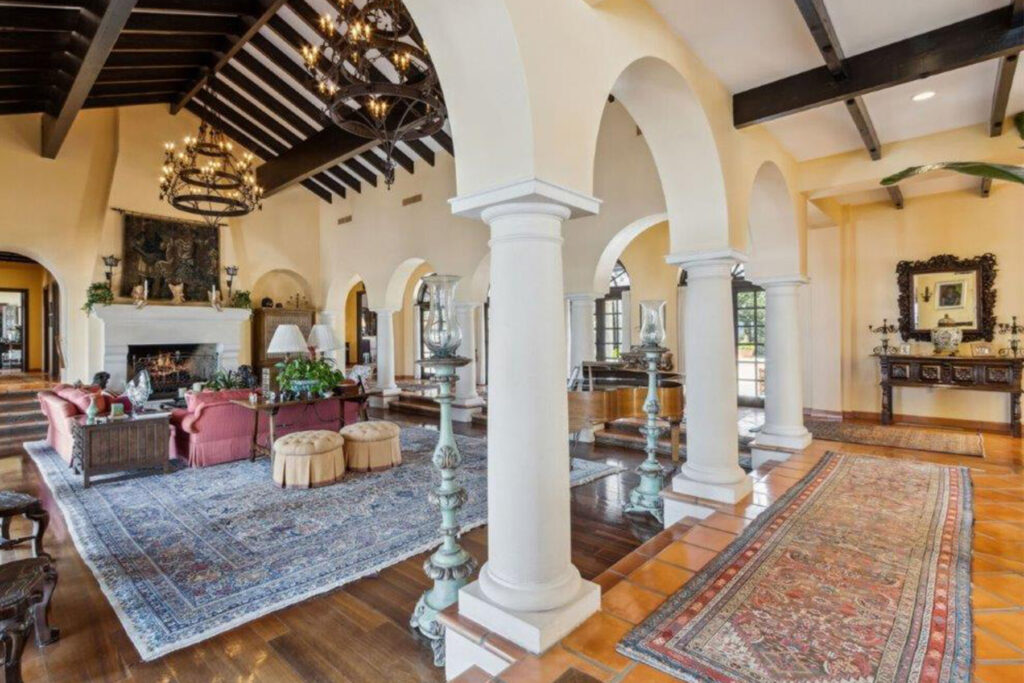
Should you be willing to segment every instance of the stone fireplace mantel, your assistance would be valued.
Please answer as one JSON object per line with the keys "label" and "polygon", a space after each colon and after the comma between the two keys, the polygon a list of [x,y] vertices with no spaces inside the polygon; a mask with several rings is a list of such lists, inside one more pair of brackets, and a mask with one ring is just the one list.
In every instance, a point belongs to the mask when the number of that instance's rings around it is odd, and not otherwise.
{"label": "stone fireplace mantel", "polygon": [[116,390],[122,389],[126,383],[128,346],[135,345],[176,344],[216,344],[222,369],[235,369],[238,365],[238,356],[243,336],[243,324],[252,316],[249,309],[224,308],[221,312],[204,305],[168,305],[150,304],[139,310],[132,304],[113,304],[108,306],[97,306],[93,312],[102,322],[103,370],[110,373],[109,388]]}

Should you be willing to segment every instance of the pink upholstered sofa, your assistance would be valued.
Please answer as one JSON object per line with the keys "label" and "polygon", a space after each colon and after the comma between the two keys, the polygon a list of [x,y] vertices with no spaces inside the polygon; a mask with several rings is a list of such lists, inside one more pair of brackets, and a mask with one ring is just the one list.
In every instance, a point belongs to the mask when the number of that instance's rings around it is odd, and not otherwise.
{"label": "pink upholstered sofa", "polygon": [[[111,403],[118,402],[125,406],[126,411],[130,411],[130,402],[124,397],[115,397],[103,391],[97,386],[76,387],[68,384],[57,384],[50,389],[38,392],[37,396],[41,409],[48,421],[47,441],[67,462],[71,462],[73,447],[73,440],[70,419],[86,413],[90,403],[90,397],[95,395],[97,407],[101,415],[108,414]],[[172,438],[172,447],[171,456],[175,457]]]}
{"label": "pink upholstered sofa", "polygon": [[[203,467],[248,458],[250,454],[256,413],[247,407],[236,405],[231,401],[248,399],[249,390],[223,390],[186,394],[186,408],[173,410],[171,420],[176,427],[177,452],[186,458],[190,466]],[[282,407],[275,419],[275,437],[296,431],[319,429],[338,430],[340,411],[338,400],[308,406],[298,405]],[[358,421],[358,406],[345,402],[345,424]],[[260,444],[266,444],[268,433],[267,416],[261,413],[259,429]]]}

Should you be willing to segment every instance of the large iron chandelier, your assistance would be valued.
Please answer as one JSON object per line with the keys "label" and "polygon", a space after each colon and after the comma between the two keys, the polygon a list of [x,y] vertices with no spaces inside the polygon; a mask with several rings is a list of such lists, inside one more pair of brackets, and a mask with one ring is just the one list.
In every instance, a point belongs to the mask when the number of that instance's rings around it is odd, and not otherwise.
{"label": "large iron chandelier", "polygon": [[337,125],[355,135],[380,142],[385,156],[385,181],[389,189],[394,180],[394,153],[397,142],[419,139],[438,132],[445,122],[446,111],[437,75],[427,52],[419,46],[414,21],[401,0],[367,0],[361,7],[352,0],[332,0],[337,15],[324,14],[318,21],[323,44],[303,46],[302,56],[314,86],[324,102],[324,114]]}
{"label": "large iron chandelier", "polygon": [[[263,188],[257,184],[253,166],[254,156],[247,151],[239,158],[234,155],[233,145],[218,127],[215,115],[206,107],[196,136],[185,136],[181,150],[172,142],[165,143],[164,161],[160,179],[160,198],[181,211],[199,215],[211,226],[217,226],[221,219],[246,215],[262,207]],[[208,97],[215,97],[207,87],[204,91]]]}

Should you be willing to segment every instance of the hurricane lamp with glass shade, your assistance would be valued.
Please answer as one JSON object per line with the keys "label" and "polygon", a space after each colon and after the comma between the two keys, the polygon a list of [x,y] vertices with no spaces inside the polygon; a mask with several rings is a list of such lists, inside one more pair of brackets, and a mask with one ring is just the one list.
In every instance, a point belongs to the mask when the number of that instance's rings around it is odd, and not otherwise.
{"label": "hurricane lamp with glass shade", "polygon": [[442,543],[424,564],[424,571],[435,584],[419,598],[409,624],[430,640],[436,666],[444,666],[444,627],[438,620],[439,613],[456,602],[459,589],[466,584],[477,565],[476,560],[458,544],[459,526],[457,515],[468,499],[466,491],[456,480],[456,473],[462,458],[453,435],[451,407],[457,370],[471,361],[455,354],[463,338],[455,313],[455,287],[460,278],[452,275],[431,275],[423,279],[428,289],[430,303],[423,340],[432,356],[417,362],[433,369],[439,387],[437,401],[440,405],[439,438],[433,454],[433,462],[440,474],[440,483],[429,495],[429,501],[440,508]]}
{"label": "hurricane lamp with glass shade", "polygon": [[321,358],[328,352],[342,348],[330,325],[319,323],[313,325],[307,338],[307,346],[315,352],[320,354]]}
{"label": "hurricane lamp with glass shade", "polygon": [[641,317],[640,337],[641,345],[640,350],[644,355],[647,365],[648,389],[643,408],[647,416],[645,425],[640,427],[640,433],[646,437],[646,458],[636,471],[640,476],[640,483],[630,493],[629,502],[623,511],[649,514],[663,523],[663,501],[660,495],[666,474],[656,457],[658,438],[663,428],[657,423],[661,408],[657,390],[659,363],[667,350],[663,345],[665,337],[664,313],[666,302],[662,300],[640,301]]}

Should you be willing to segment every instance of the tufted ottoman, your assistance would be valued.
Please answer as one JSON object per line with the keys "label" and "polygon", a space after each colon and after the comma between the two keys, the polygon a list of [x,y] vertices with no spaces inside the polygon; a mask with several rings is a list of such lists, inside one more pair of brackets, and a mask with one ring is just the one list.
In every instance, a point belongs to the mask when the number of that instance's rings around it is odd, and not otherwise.
{"label": "tufted ottoman", "polygon": [[373,471],[387,469],[401,464],[402,460],[399,437],[400,429],[396,424],[385,421],[356,422],[341,429],[340,433],[344,438],[344,448],[347,467],[352,470],[363,471]]}
{"label": "tufted ottoman", "polygon": [[274,444],[273,471],[273,481],[281,487],[294,488],[310,488],[332,484],[343,476],[346,469],[344,451],[344,438],[336,432],[325,430],[295,432],[277,439]]}

